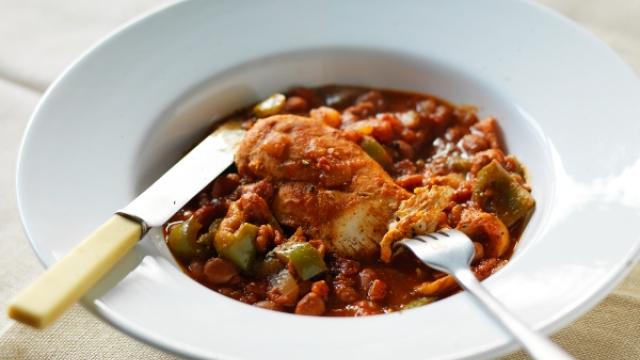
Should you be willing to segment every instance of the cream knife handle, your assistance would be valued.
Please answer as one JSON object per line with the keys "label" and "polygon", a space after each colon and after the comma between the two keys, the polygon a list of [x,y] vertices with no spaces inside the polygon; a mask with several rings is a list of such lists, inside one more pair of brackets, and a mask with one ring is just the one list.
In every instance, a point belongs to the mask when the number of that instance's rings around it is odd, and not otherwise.
{"label": "cream knife handle", "polygon": [[51,267],[32,284],[16,296],[9,305],[8,312],[9,317],[21,322],[37,328],[44,328],[58,317],[69,307],[78,300],[128,252],[140,238],[142,233],[142,226],[137,222],[119,215],[114,215],[106,222],[74,248],[64,257]]}

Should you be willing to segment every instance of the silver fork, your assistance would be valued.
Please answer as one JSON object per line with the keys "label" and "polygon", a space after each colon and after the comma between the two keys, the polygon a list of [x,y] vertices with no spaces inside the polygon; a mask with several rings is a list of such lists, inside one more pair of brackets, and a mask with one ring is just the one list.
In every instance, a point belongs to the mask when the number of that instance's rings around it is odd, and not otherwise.
{"label": "silver fork", "polygon": [[514,316],[494,297],[485,289],[470,270],[470,264],[474,256],[475,250],[473,243],[467,235],[457,230],[449,229],[402,240],[396,243],[395,247],[403,246],[409,249],[425,264],[435,269],[453,276],[460,286],[474,296],[495,319],[520,342],[527,353],[534,359],[572,359],[569,355],[548,339],[532,330]]}

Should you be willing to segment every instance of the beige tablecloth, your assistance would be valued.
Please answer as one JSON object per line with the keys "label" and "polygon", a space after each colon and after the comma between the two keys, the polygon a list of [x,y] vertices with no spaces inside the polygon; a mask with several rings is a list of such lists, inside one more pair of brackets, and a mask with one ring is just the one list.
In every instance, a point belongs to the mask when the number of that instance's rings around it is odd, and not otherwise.
{"label": "beige tablecloth", "polygon": [[[0,150],[0,308],[5,310],[8,299],[43,271],[36,259],[21,228],[16,208],[15,191],[15,163],[20,138],[28,119],[44,90],[66,66],[92,44],[118,26],[150,9],[166,2],[149,0],[114,0],[107,2],[73,0],[61,1],[21,0],[0,0]],[[171,359],[175,357],[133,340],[95,318],[80,306],[76,306],[61,318],[59,322],[45,331],[36,331],[10,321],[3,310],[0,314],[0,359]],[[553,338],[576,357],[582,359],[640,359],[640,267],[637,266],[622,284],[599,305],[574,323],[559,331]],[[640,73],[640,0],[543,0],[542,2],[573,19],[605,41]],[[506,357],[511,360],[527,358],[521,352]]]}

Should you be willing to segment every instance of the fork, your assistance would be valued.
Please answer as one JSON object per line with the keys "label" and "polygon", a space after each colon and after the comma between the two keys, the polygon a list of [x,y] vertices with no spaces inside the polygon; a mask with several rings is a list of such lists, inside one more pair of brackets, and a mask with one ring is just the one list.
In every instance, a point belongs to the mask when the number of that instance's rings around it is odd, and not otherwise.
{"label": "fork", "polygon": [[470,265],[475,253],[475,248],[470,238],[462,232],[454,229],[449,229],[401,240],[394,245],[395,249],[403,245],[412,252],[425,264],[437,270],[451,275],[461,287],[470,293],[508,331],[518,340],[528,354],[535,359],[572,359],[569,355],[547,338],[532,330],[513,315],[494,297],[485,289],[470,270]]}

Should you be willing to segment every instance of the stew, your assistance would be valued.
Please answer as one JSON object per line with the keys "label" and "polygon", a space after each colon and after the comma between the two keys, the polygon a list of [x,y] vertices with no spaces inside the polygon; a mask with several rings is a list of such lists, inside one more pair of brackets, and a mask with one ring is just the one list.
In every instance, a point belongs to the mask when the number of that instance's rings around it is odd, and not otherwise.
{"label": "stew", "polygon": [[471,267],[479,279],[485,279],[507,262],[534,206],[524,167],[514,156],[505,153],[497,120],[491,116],[480,120],[473,107],[452,105],[431,95],[347,86],[325,86],[316,88],[295,88],[283,94],[276,94],[255,105],[232,114],[229,119],[241,119],[247,132],[235,155],[235,165],[201,192],[164,226],[165,238],[171,251],[190,277],[221,294],[262,308],[308,315],[355,316],[384,313],[425,305],[460,290],[451,277],[425,266],[407,252],[394,253],[392,245],[402,238],[446,228],[457,228],[473,238],[476,253]]}

